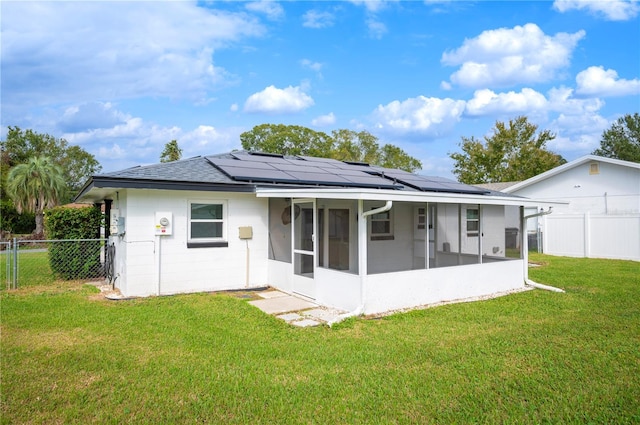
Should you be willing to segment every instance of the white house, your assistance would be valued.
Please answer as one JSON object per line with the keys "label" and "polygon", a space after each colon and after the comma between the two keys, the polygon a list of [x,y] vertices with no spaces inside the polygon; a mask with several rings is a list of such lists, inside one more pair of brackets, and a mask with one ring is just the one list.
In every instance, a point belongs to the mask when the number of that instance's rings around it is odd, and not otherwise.
{"label": "white house", "polygon": [[[473,187],[438,177],[426,177],[392,169],[328,159],[243,152],[235,152],[129,169],[91,177],[76,200],[106,204],[110,257],[113,261],[113,283],[126,297],[251,288],[268,285],[285,292],[299,294],[320,304],[356,313],[370,314],[439,302],[483,296],[523,288],[527,277],[527,254],[520,241],[524,207],[537,207],[539,202]],[[519,216],[519,223],[506,225],[506,216]]]}
{"label": "white house", "polygon": [[530,220],[528,231],[541,237],[542,252],[558,255],[640,260],[640,163],[630,162],[591,155],[587,155],[521,182],[516,183],[500,190],[509,194],[538,199],[543,201],[556,200],[566,201],[565,205],[556,205],[553,209],[553,213]]}

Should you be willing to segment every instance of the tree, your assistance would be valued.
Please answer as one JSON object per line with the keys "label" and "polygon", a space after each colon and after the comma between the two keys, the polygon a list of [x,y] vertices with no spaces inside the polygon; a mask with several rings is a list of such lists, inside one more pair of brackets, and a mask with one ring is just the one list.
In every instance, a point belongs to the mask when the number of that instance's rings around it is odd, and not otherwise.
{"label": "tree", "polygon": [[516,181],[525,180],[557,166],[564,164],[566,160],[561,156],[546,149],[546,143],[554,139],[555,135],[547,130],[537,133],[538,126],[529,122],[526,116],[520,116],[506,123],[497,121],[493,129],[493,135],[484,137],[484,142],[472,137],[462,137],[462,141],[459,145],[463,152],[449,153],[450,157],[455,161],[453,172],[461,183],[471,184]]}
{"label": "tree", "polygon": [[7,183],[7,189],[18,212],[31,212],[35,214],[36,228],[34,233],[39,234],[44,232],[43,220],[45,208],[51,208],[58,204],[65,191],[65,182],[61,168],[48,157],[44,156],[31,157],[27,162],[13,167],[9,173]]}
{"label": "tree", "polygon": [[182,156],[182,150],[179,146],[177,141],[174,139],[166,144],[162,153],[160,157],[160,162],[164,163],[169,162],[180,160]]}
{"label": "tree", "polygon": [[41,134],[29,129],[24,131],[18,127],[10,127],[5,141],[0,142],[3,166],[13,167],[19,164],[27,163],[32,157],[47,156],[57,165],[61,168],[65,184],[65,191],[60,201],[70,201],[74,195],[91,175],[98,173],[102,168],[93,155],[76,145],[71,145],[64,139],[59,139],[47,134]]}
{"label": "tree", "polygon": [[254,127],[251,131],[242,133],[240,136],[241,143],[243,148],[250,151],[259,151],[269,153],[276,153],[286,155],[301,155],[319,157],[325,156],[331,149],[333,142],[329,136],[322,132],[318,132],[302,126],[278,124],[262,124]]}
{"label": "tree", "polygon": [[245,150],[288,155],[301,155],[330,158],[345,161],[364,162],[389,168],[397,168],[413,172],[423,167],[420,161],[412,157],[398,147],[388,144],[380,147],[378,140],[375,136],[365,131],[358,132],[346,129],[334,130],[331,135],[300,126],[279,124],[261,124],[240,135],[242,146]]}
{"label": "tree", "polygon": [[593,151],[594,155],[635,162],[640,162],[640,114],[634,113],[633,115],[627,114],[619,119],[608,129],[603,132],[599,148]]}

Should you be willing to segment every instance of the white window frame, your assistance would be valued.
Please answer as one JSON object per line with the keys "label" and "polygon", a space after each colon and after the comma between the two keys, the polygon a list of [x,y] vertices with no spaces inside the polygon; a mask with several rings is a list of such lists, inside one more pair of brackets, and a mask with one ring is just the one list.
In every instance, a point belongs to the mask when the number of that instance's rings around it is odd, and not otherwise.
{"label": "white window frame", "polygon": [[[197,199],[192,199],[188,201],[188,209],[187,238],[188,242],[196,244],[198,243],[227,242],[228,230],[227,232],[228,222],[228,204],[227,200]],[[201,222],[222,223],[222,237],[204,238],[193,238],[191,232],[192,222]],[[192,213],[192,204],[222,205],[222,219],[192,219],[191,215]]]}
{"label": "white window frame", "polygon": [[[387,211],[369,216],[369,233],[371,241],[386,240],[394,240],[393,209]],[[373,224],[375,222],[389,222],[389,232],[381,233],[374,233],[373,228],[374,228]],[[382,214],[386,214],[388,217],[384,219],[378,218],[375,217]],[[370,207],[370,210],[377,209],[382,205]]]}
{"label": "white window frame", "polygon": [[[478,237],[480,233],[480,209],[477,205],[472,207],[465,207],[465,223],[466,221],[465,228],[467,237]],[[475,222],[477,229],[475,230],[469,230],[469,222]],[[469,218],[469,211],[476,211],[478,217],[474,218]]]}

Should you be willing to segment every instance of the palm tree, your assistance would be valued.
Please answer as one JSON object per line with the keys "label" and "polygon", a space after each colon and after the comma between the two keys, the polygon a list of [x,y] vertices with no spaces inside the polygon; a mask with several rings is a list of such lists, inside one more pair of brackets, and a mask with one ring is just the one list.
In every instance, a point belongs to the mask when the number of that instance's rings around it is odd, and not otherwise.
{"label": "palm tree", "polygon": [[48,157],[44,156],[30,158],[27,162],[14,166],[9,173],[7,181],[7,191],[13,200],[16,209],[20,214],[24,211],[34,213],[36,224],[35,234],[42,234],[44,230],[44,209],[56,206],[63,197],[66,186],[61,168]]}

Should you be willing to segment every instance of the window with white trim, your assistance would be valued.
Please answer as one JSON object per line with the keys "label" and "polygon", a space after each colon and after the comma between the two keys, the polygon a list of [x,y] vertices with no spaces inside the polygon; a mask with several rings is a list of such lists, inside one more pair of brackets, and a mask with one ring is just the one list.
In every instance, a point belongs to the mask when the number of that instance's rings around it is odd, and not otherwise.
{"label": "window with white trim", "polygon": [[[393,233],[392,211],[391,210],[383,212],[375,214],[370,217],[370,232],[371,240],[390,240],[394,238]],[[370,209],[375,209],[379,207],[375,207]]]}
{"label": "window with white trim", "polygon": [[226,201],[194,201],[189,201],[189,219],[188,240],[195,246],[199,246],[204,243],[202,246],[227,246],[226,241],[227,236],[226,225],[227,205]]}
{"label": "window with white trim", "polygon": [[466,228],[468,237],[477,237],[479,234],[479,208],[466,208]]}

